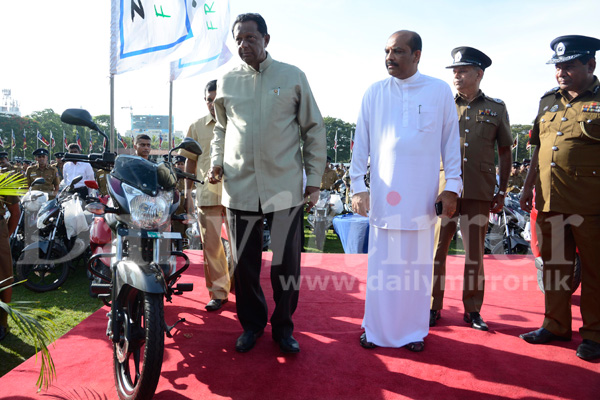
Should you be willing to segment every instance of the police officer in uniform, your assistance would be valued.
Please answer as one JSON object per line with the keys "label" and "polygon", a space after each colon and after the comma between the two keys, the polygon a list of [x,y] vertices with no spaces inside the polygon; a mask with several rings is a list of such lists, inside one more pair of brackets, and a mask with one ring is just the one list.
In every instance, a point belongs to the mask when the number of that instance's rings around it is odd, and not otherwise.
{"label": "police officer in uniform", "polygon": [[94,175],[99,187],[98,191],[99,191],[100,195],[105,196],[109,195],[107,184],[107,176],[108,172],[102,169],[95,169],[94,167]]}
{"label": "police officer in uniform", "polygon": [[14,169],[8,159],[8,153],[6,152],[0,152],[0,167],[2,170],[2,172],[6,172],[13,171]]}
{"label": "police officer in uniform", "polygon": [[[11,234],[13,233],[17,226],[20,215],[19,199],[15,196],[0,196],[0,283],[5,279],[12,278],[0,285],[2,287],[12,284],[13,268],[9,239]],[[0,309],[0,341],[4,339],[9,331],[8,326],[8,316],[6,312]],[[11,301],[12,289],[8,288],[0,292],[0,299],[7,304]],[[6,210],[10,211],[10,219],[7,221],[5,217]],[[10,172],[12,170],[2,167],[0,173]]]}
{"label": "police officer in uniform", "polygon": [[322,178],[320,189],[323,190],[333,190],[335,182],[338,180],[338,176],[336,170],[331,168],[331,157],[328,156],[326,166]]}
{"label": "police officer in uniform", "polygon": [[57,168],[58,174],[61,181],[62,181],[63,177],[63,171],[62,171],[64,163],[64,152],[56,152],[58,153],[54,153],[55,161],[53,161],[50,165],[56,168]]}
{"label": "police officer in uniform", "polygon": [[[434,260],[434,278],[432,288],[432,304],[430,314],[430,326],[434,326],[442,314],[445,280],[446,260],[450,244],[459,221],[466,253],[463,290],[464,320],[474,329],[487,331],[488,327],[480,315],[484,294],[484,270],[483,265],[484,243],[490,212],[498,212],[502,209],[510,170],[512,137],[506,105],[500,100],[486,96],[479,88],[485,69],[491,65],[491,59],[482,52],[471,47],[457,47],[450,52],[454,59],[454,63],[446,68],[453,68],[455,86],[458,92],[455,101],[459,117],[460,141],[461,146],[463,190],[452,218],[442,218],[440,235]],[[499,191],[495,194],[496,180],[496,171],[494,163],[496,143],[498,147],[500,168]]]}
{"label": "police officer in uniform", "polygon": [[507,189],[507,192],[514,193],[520,193],[524,183],[524,179],[520,172],[521,167],[522,163],[515,161],[513,164],[509,178]]}
{"label": "police officer in uniform", "polygon": [[41,185],[37,185],[34,189],[43,191],[49,195],[49,199],[53,199],[57,195],[59,184],[60,183],[57,168],[49,165],[48,162],[49,151],[43,148],[39,148],[34,151],[33,154],[36,159],[37,164],[27,168],[26,175],[28,187],[31,187],[32,182],[36,179],[41,177],[45,179],[45,183]]}
{"label": "police officer in uniform", "polygon": [[555,75],[559,86],[546,93],[540,100],[539,111],[534,123],[530,143],[536,146],[520,201],[522,209],[531,211],[533,198],[532,191],[534,184],[536,189],[537,228],[541,255],[544,262],[545,314],[541,329],[520,335],[522,339],[533,344],[543,344],[554,340],[569,341],[572,335],[571,294],[570,284],[577,247],[581,262],[581,286],[580,309],[583,325],[579,330],[583,340],[577,349],[576,356],[588,361],[600,358],[600,269],[598,265],[600,258],[600,157],[600,82],[594,74],[596,65],[595,52],[600,49],[600,39],[575,35],[557,37],[550,44],[555,53],[548,64],[555,64]]}

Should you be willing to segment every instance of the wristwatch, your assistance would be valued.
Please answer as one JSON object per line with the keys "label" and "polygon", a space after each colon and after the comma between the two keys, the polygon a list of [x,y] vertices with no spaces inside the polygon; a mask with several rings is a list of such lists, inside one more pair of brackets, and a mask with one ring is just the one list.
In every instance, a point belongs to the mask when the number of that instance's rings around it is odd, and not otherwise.
{"label": "wristwatch", "polygon": [[503,191],[498,191],[497,195],[498,194],[504,196],[505,194],[505,192]]}

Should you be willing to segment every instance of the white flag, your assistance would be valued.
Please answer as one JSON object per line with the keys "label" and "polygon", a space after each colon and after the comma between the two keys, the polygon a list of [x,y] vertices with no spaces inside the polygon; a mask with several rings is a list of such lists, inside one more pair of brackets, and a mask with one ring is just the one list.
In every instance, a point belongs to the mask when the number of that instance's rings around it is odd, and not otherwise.
{"label": "white flag", "polygon": [[110,73],[114,75],[140,68],[146,65],[160,61],[171,61],[188,54],[193,49],[195,35],[192,30],[194,15],[202,13],[205,7],[204,1],[188,0],[112,0],[111,13],[111,54]]}
{"label": "white flag", "polygon": [[226,63],[232,58],[232,54],[226,45],[227,38],[230,34],[230,15],[229,0],[216,0],[204,2],[203,9],[196,15],[193,24],[193,30],[196,36],[193,49],[190,54],[176,61],[171,62],[171,81],[178,79],[182,79],[213,70]]}

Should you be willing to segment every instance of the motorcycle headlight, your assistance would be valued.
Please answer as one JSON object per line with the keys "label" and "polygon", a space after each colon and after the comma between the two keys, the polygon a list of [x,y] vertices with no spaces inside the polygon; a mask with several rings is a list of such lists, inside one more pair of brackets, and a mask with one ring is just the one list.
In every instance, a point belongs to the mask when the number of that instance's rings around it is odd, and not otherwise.
{"label": "motorcycle headlight", "polygon": [[122,184],[129,207],[131,223],[136,226],[143,229],[156,229],[165,224],[169,218],[169,211],[173,201],[173,191],[159,191],[158,196],[150,196],[131,186],[124,183]]}

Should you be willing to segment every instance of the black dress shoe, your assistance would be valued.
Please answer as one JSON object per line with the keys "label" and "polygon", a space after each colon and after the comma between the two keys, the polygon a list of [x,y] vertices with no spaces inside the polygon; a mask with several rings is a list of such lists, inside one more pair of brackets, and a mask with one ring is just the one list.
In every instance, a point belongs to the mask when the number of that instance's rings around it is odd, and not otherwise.
{"label": "black dress shoe", "polygon": [[489,329],[487,325],[481,317],[479,313],[477,312],[472,312],[466,313],[465,311],[464,317],[464,321],[467,323],[471,324],[471,327],[478,330],[484,331],[488,331]]}
{"label": "black dress shoe", "polygon": [[588,339],[584,339],[582,343],[578,346],[577,350],[576,355],[580,358],[587,361],[591,361],[596,359],[600,359],[600,343]]}
{"label": "black dress shoe", "polygon": [[283,353],[299,353],[300,351],[299,343],[298,342],[293,336],[288,336],[290,337],[285,337],[278,340],[279,345],[280,349]]}
{"label": "black dress shoe", "polygon": [[0,325],[0,341],[2,340],[7,336],[8,332],[8,328],[5,327]]}
{"label": "black dress shoe", "polygon": [[213,299],[208,302],[204,308],[208,311],[215,311],[220,309],[224,304],[228,302],[228,301],[227,297],[226,299]]}
{"label": "black dress shoe", "polygon": [[257,332],[250,331],[250,330],[246,331],[237,339],[236,344],[236,351],[243,353],[248,351],[252,349],[255,344],[257,339],[263,334],[264,330],[261,330]]}
{"label": "black dress shoe", "polygon": [[366,332],[365,332],[361,334],[360,339],[360,344],[363,348],[368,349],[373,349],[379,346],[371,342],[368,342],[366,336]]}
{"label": "black dress shoe", "polygon": [[564,341],[570,341],[570,338],[567,338],[556,335],[549,331],[544,328],[540,328],[537,330],[533,331],[523,334],[519,335],[519,337],[529,343],[534,344],[544,344],[555,340]]}
{"label": "black dress shoe", "polygon": [[430,310],[430,314],[429,325],[430,327],[434,327],[436,325],[436,321],[440,319],[441,317],[441,311],[439,310]]}

